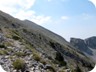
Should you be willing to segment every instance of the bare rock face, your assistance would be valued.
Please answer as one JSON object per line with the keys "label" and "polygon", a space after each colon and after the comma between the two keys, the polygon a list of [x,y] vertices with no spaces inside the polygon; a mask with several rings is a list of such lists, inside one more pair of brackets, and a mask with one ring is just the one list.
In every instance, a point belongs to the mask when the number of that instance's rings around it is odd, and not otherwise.
{"label": "bare rock face", "polygon": [[96,37],[94,37],[96,36],[85,39],[85,41],[88,47],[95,49],[96,49]]}
{"label": "bare rock face", "polygon": [[90,55],[93,55],[91,50],[90,50],[88,46],[84,40],[75,38],[71,38],[70,43],[81,51],[86,53]]}
{"label": "bare rock face", "polygon": [[89,38],[88,38],[84,40],[83,39],[75,38],[71,38],[70,43],[71,44],[77,49],[81,51],[85,54],[95,62],[96,62],[96,37],[94,36]]}

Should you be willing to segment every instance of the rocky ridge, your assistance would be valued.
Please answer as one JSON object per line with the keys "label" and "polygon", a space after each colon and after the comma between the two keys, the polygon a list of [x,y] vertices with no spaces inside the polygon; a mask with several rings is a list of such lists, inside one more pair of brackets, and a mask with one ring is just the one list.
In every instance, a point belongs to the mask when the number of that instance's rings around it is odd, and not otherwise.
{"label": "rocky ridge", "polygon": [[89,38],[83,40],[83,39],[76,38],[72,38],[71,37],[70,42],[74,47],[75,45],[75,48],[79,49],[81,51],[86,55],[91,58],[92,58],[92,61],[93,59],[96,63],[96,37],[94,36]]}

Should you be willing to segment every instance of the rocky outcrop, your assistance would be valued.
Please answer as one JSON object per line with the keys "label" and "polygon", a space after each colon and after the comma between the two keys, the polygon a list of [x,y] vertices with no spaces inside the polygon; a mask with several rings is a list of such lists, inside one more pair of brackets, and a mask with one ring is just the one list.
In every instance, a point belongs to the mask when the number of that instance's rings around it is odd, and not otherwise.
{"label": "rocky outcrop", "polygon": [[89,48],[85,41],[81,39],[75,38],[71,38],[70,42],[73,46],[77,48],[81,51],[86,53],[90,55],[93,55],[91,49],[89,49]]}
{"label": "rocky outcrop", "polygon": [[[3,42],[4,44],[7,40],[7,42],[12,42],[12,46],[10,46],[6,47],[6,50],[3,46],[1,50],[1,46],[0,48],[0,66],[1,64],[4,69],[5,70],[9,72],[16,72],[16,70],[14,68],[13,62],[17,60],[15,59],[20,59],[24,60],[24,63],[25,65],[22,70],[24,70],[21,72],[35,72],[33,71],[38,72],[43,72],[41,71],[46,72],[48,71],[46,70],[52,70],[52,72],[56,72],[54,68],[49,64],[50,65],[46,64],[43,64],[43,60],[42,62],[39,62],[35,60],[33,55],[34,55],[30,49],[26,48],[27,47],[23,45],[25,44],[21,44],[23,43],[19,41],[15,41],[14,39],[7,38],[6,37],[4,41],[3,37],[5,36],[2,36],[2,40],[1,44]],[[3,51],[6,51],[6,53],[4,52],[3,54]],[[21,71],[19,70],[18,70],[19,72]]]}
{"label": "rocky outcrop", "polygon": [[94,37],[96,36],[85,39],[85,43],[86,43],[88,47],[95,49],[96,49],[96,37]]}
{"label": "rocky outcrop", "polygon": [[81,51],[90,58],[96,62],[96,37],[94,36],[89,38],[88,38],[84,40],[82,39],[76,38],[72,38],[70,39],[70,43],[77,49]]}

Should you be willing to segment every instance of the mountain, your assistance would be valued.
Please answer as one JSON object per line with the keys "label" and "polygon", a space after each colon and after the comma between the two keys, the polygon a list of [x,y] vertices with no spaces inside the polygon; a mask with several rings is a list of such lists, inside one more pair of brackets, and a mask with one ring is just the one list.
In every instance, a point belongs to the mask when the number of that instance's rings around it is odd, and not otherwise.
{"label": "mountain", "polygon": [[95,36],[85,39],[85,41],[88,47],[93,48],[91,49],[96,49],[96,36]]}
{"label": "mountain", "polygon": [[93,69],[95,64],[94,62],[83,53],[77,49],[68,42],[65,39],[58,35],[36,24],[35,23],[28,20],[24,20],[22,21],[7,14],[1,11],[0,12],[0,63],[4,69],[5,70],[8,72],[35,72],[70,72],[68,71],[75,72],[86,72]]}
{"label": "mountain", "polygon": [[70,42],[73,46],[81,51],[86,55],[91,58],[96,62],[96,37],[94,36],[89,38],[88,38],[84,40],[82,39],[76,38],[72,38],[71,37]]}

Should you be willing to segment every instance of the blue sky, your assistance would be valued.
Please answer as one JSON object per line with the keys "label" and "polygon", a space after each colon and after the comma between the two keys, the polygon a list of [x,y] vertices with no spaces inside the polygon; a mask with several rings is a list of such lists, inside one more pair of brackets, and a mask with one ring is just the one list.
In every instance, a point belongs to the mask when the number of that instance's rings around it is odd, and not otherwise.
{"label": "blue sky", "polygon": [[41,14],[43,13],[45,15],[49,15],[55,17],[53,18],[58,17],[59,17],[63,15],[65,16],[68,15],[66,16],[71,16],[78,15],[84,13],[91,14],[93,14],[91,13],[96,14],[96,10],[93,4],[87,0],[64,0],[66,1],[62,0],[52,0],[48,2],[47,0],[37,0],[35,4],[32,9]]}
{"label": "blue sky", "polygon": [[65,38],[65,39],[69,41],[70,39],[70,37],[82,38],[82,39],[93,36],[96,36],[96,6],[95,8],[96,4],[96,0],[90,0],[92,1],[86,0],[1,0],[0,3],[0,10],[4,11],[4,12],[8,13],[13,16],[22,20],[27,19],[32,21],[52,31],[60,35]]}

